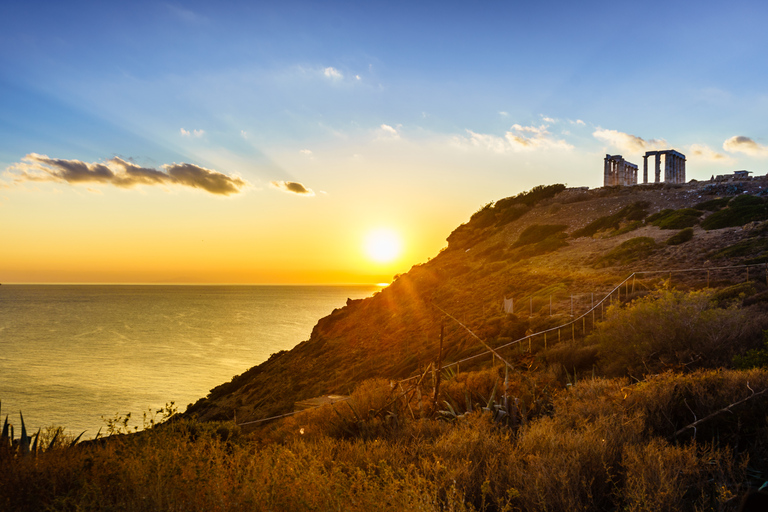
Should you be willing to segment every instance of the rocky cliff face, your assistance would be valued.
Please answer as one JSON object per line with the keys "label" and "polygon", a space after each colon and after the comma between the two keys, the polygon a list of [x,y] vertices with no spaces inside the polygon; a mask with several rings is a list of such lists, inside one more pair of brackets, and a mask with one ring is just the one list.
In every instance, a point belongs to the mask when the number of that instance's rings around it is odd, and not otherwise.
{"label": "rocky cliff face", "polygon": [[[576,308],[586,308],[592,296],[600,297],[633,271],[714,267],[767,262],[768,178],[759,178],[737,182],[645,185],[584,190],[555,185],[540,188],[484,206],[448,237],[448,246],[426,263],[417,265],[370,298],[353,301],[317,322],[309,339],[290,350],[271,355],[269,360],[217,387],[186,411],[203,419],[230,419],[236,414],[239,422],[271,416],[292,410],[293,402],[323,394],[346,394],[361,380],[377,377],[397,380],[412,375],[437,359],[441,314],[435,306],[447,311],[492,345],[518,338],[531,330],[553,325],[569,316],[573,296]],[[446,324],[444,361],[454,361],[483,350],[482,346],[453,321]],[[730,285],[743,278],[735,271],[710,276],[713,285]],[[705,278],[706,272],[675,275],[677,285]],[[514,299],[517,314],[505,314],[501,304],[505,297]],[[764,293],[764,277],[755,290],[759,300]]]}

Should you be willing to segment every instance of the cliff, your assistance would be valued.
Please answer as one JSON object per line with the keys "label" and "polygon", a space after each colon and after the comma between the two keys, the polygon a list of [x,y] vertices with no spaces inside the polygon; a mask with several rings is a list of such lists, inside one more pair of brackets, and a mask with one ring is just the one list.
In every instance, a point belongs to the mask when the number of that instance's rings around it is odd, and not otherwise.
{"label": "cliff", "polygon": [[[570,318],[571,308],[582,311],[634,271],[725,267],[752,264],[752,279],[760,275],[745,298],[753,304],[768,301],[764,268],[757,265],[767,262],[768,179],[763,177],[728,183],[705,182],[680,185],[657,184],[593,189],[569,189],[562,185],[541,186],[483,207],[447,237],[448,245],[432,259],[395,278],[392,284],[368,299],[348,301],[346,306],[319,320],[309,339],[290,350],[273,354],[268,360],[210,391],[208,396],[189,406],[186,413],[204,420],[232,418],[236,414],[239,423],[291,411],[295,402],[324,394],[347,394],[362,380],[373,378],[401,379],[415,374],[437,359],[441,315],[435,305],[454,316],[493,347]],[[443,361],[450,362],[484,351],[482,345],[455,322],[446,322]],[[673,273],[676,286],[689,286],[709,279],[709,286],[727,288],[745,279],[743,269]],[[505,314],[502,306],[504,297],[514,299],[515,314]],[[643,280],[644,288],[661,285],[664,275]]]}

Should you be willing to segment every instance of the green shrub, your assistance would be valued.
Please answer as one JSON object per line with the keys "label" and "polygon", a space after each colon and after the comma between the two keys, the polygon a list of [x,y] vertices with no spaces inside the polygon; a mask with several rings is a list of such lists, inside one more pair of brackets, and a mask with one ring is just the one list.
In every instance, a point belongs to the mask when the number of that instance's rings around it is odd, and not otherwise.
{"label": "green shrub", "polygon": [[553,225],[543,225],[533,224],[526,228],[520,235],[517,241],[513,245],[513,247],[518,247],[535,243],[540,242],[551,236],[564,231],[568,226],[563,224]]}
{"label": "green shrub", "polygon": [[679,245],[686,242],[691,240],[693,238],[694,234],[693,228],[687,227],[669,238],[666,242],[667,245]]}
{"label": "green shrub", "polygon": [[713,213],[704,220],[701,225],[704,229],[708,230],[739,226],[755,221],[760,221],[768,219],[768,204],[761,198],[748,195],[741,195],[732,199],[726,208],[720,210]]}
{"label": "green shrub", "polygon": [[593,221],[584,227],[571,233],[573,238],[588,237],[594,236],[599,231],[610,229],[618,229],[623,221],[632,221],[634,222],[643,220],[647,214],[647,209],[651,204],[646,201],[638,201],[627,206],[615,213],[611,215],[601,217]]}
{"label": "green shrub", "polygon": [[768,249],[768,238],[757,237],[755,238],[750,238],[724,248],[711,254],[710,257],[715,259],[720,258],[725,258],[740,257],[752,255],[759,253]]}
{"label": "green shrub", "polygon": [[723,197],[725,198],[721,198],[700,202],[693,207],[698,210],[707,211],[717,211],[726,206],[732,198],[728,197]]}
{"label": "green shrub", "polygon": [[602,267],[618,264],[627,264],[647,257],[656,249],[656,243],[651,237],[635,237],[624,242],[603,256],[597,259],[595,266]]}
{"label": "green shrub", "polygon": [[734,366],[739,369],[764,368],[768,367],[768,330],[763,332],[763,345],[761,348],[751,349],[742,354],[734,356],[733,361]]}
{"label": "green shrub", "polygon": [[682,368],[692,366],[715,366],[729,363],[734,355],[749,346],[754,346],[754,337],[759,334],[759,327],[748,321],[744,310],[733,307],[725,309],[717,307],[713,290],[697,291],[687,293],[671,290],[658,291],[636,300],[625,307],[613,306],[608,309],[607,317],[587,339],[587,343],[599,345],[601,368],[609,375],[643,375],[673,368]]}
{"label": "green shrub", "polygon": [[662,229],[681,229],[693,226],[698,224],[701,212],[695,209],[688,208],[676,210],[664,210],[648,218],[649,223]]}

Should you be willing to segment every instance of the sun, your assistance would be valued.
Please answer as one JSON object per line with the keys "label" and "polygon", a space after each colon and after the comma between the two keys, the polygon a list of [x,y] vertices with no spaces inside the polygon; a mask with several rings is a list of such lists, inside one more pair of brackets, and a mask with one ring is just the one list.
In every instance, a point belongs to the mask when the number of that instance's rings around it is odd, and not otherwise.
{"label": "sun", "polygon": [[397,233],[389,229],[382,228],[369,232],[365,238],[365,251],[369,258],[378,263],[387,263],[396,259],[402,253],[402,243],[400,238]]}

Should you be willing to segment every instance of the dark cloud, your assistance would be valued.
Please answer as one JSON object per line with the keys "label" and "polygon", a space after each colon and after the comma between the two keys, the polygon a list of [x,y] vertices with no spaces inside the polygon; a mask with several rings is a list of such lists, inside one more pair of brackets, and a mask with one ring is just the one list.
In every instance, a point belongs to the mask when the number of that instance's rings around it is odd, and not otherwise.
{"label": "dark cloud", "polygon": [[200,188],[215,194],[227,195],[238,193],[246,184],[242,179],[235,177],[233,178],[218,172],[191,164],[182,164],[163,165],[163,167],[170,177],[174,179],[176,183],[196,188]]}
{"label": "dark cloud", "polygon": [[297,182],[283,181],[272,181],[271,185],[285,192],[308,196],[314,196],[315,194],[313,190],[305,187],[303,184]]}
{"label": "dark cloud", "polygon": [[187,163],[163,165],[161,170],[143,167],[117,157],[105,163],[88,163],[76,160],[53,159],[46,156],[32,153],[23,158],[21,162],[8,168],[8,173],[18,181],[55,181],[71,183],[102,183],[124,188],[128,188],[138,185],[180,185],[202,189],[210,193],[220,195],[229,195],[239,193],[248,184],[239,177],[231,177],[219,172]]}

